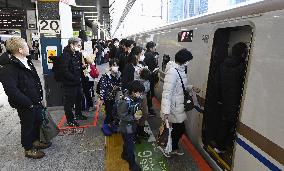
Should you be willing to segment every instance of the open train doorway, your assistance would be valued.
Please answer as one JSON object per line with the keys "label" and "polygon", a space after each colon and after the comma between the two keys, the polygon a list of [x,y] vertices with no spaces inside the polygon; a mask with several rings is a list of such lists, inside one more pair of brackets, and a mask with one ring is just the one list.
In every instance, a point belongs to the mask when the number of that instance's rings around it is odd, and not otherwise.
{"label": "open train doorway", "polygon": [[235,140],[236,140],[236,128],[239,121],[239,117],[242,101],[242,97],[244,92],[245,80],[249,57],[249,53],[252,41],[253,33],[253,28],[247,25],[246,26],[242,26],[223,28],[216,30],[212,49],[210,65],[207,85],[202,132],[202,140],[204,144],[204,147],[216,162],[223,168],[227,170],[231,170]]}

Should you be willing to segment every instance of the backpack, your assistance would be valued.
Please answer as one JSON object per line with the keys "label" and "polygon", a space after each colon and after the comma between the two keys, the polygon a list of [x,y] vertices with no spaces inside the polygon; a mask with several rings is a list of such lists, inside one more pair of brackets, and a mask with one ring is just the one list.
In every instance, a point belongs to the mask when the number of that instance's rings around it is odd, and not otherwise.
{"label": "backpack", "polygon": [[92,78],[98,78],[99,74],[99,72],[95,65],[92,65],[91,63],[90,68],[91,69],[89,73]]}
{"label": "backpack", "polygon": [[51,56],[48,58],[52,61],[53,65],[52,70],[54,74],[54,79],[58,82],[64,81],[63,80],[62,74],[63,75],[62,67],[61,63],[62,65],[62,57],[61,55],[59,56]]}

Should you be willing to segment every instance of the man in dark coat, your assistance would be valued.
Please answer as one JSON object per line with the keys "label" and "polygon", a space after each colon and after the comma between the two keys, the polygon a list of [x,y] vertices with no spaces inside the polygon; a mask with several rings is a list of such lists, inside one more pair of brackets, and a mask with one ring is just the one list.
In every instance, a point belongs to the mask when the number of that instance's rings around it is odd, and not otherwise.
{"label": "man in dark coat", "polygon": [[[62,68],[62,81],[64,89],[64,107],[65,113],[67,120],[67,124],[70,126],[79,126],[79,124],[74,119],[85,120],[88,118],[86,116],[82,115],[82,95],[83,97],[81,84],[82,72],[82,57],[79,52],[81,48],[81,42],[80,38],[70,38],[68,42],[68,45],[64,48],[62,56]],[[75,112],[76,118],[74,118],[74,115],[72,111],[72,107],[74,106],[75,103]]]}
{"label": "man in dark coat", "polygon": [[39,78],[35,68],[31,60],[26,58],[29,54],[29,49],[27,44],[23,38],[13,37],[8,39],[6,43],[6,47],[10,54],[4,53],[0,58],[0,80],[2,84],[6,94],[8,96],[8,100],[11,107],[16,108],[20,119],[21,127],[21,143],[25,150],[25,157],[37,159],[45,156],[44,152],[37,149],[48,148],[52,143],[43,143],[39,141],[39,131],[41,120],[41,114],[43,107],[42,103],[43,97],[42,86]]}
{"label": "man in dark coat", "polygon": [[144,55],[145,57],[144,62],[147,67],[148,65],[148,69],[152,72],[150,79],[150,90],[147,94],[147,100],[149,112],[149,116],[154,116],[156,115],[152,107],[152,97],[156,96],[155,95],[154,92],[155,82],[154,84],[154,79],[155,75],[154,74],[154,70],[158,67],[157,65],[157,61],[155,57],[156,53],[156,44],[152,41],[151,41],[146,44],[146,46],[147,50]]}

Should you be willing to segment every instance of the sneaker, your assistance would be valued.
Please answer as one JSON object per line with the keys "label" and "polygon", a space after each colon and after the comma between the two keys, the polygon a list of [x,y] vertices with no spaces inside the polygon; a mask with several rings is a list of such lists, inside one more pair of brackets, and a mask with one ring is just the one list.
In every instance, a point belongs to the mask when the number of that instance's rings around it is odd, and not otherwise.
{"label": "sneaker", "polygon": [[164,156],[168,158],[171,157],[171,154],[166,153],[164,149],[160,146],[156,147],[161,151]]}
{"label": "sneaker", "polygon": [[175,150],[171,152],[171,154],[180,156],[184,155],[184,153],[180,151],[176,150]]}
{"label": "sneaker", "polygon": [[38,141],[40,140],[35,140],[37,141],[33,142],[33,146],[37,149],[44,149],[48,148],[53,144],[50,142],[45,143]]}
{"label": "sneaker", "polygon": [[38,159],[43,158],[45,155],[45,153],[41,151],[34,148],[27,150],[25,150],[25,157],[29,158]]}
{"label": "sneaker", "polygon": [[67,123],[68,126],[74,127],[78,127],[79,125],[75,120],[74,121],[68,122]]}
{"label": "sneaker", "polygon": [[82,115],[75,115],[77,116],[73,119],[78,120],[87,120],[88,117],[81,114]]}

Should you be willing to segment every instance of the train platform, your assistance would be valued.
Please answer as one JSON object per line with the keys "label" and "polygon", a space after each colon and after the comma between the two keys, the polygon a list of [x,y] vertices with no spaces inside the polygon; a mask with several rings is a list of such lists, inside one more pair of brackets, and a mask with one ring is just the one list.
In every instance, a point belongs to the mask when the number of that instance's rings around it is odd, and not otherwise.
{"label": "train platform", "polygon": [[[20,142],[20,122],[16,110],[4,104],[0,109],[0,157],[0,170],[25,170],[29,171],[34,170],[69,170],[124,171],[128,171],[128,166],[127,162],[121,159],[122,146],[123,142],[120,134],[115,134],[105,137],[101,130],[101,126],[103,122],[104,116],[103,112],[99,109],[89,112],[82,112],[89,118],[85,121],[79,121],[80,127],[75,128],[66,126],[66,120],[63,108],[50,108],[48,109],[61,131],[59,135],[53,139],[51,147],[45,150],[46,156],[37,160],[25,158],[23,149]],[[149,118],[145,130],[152,136],[147,140],[143,140],[141,144],[135,144],[136,159],[143,170],[162,171],[173,171],[177,170],[181,171],[212,170],[194,148],[187,137],[184,135],[179,145],[186,154],[182,156],[174,156],[170,158],[164,157],[156,145],[155,141],[161,121],[159,115],[159,102],[153,99],[157,116]],[[103,71],[107,64],[99,66],[100,71]]]}

